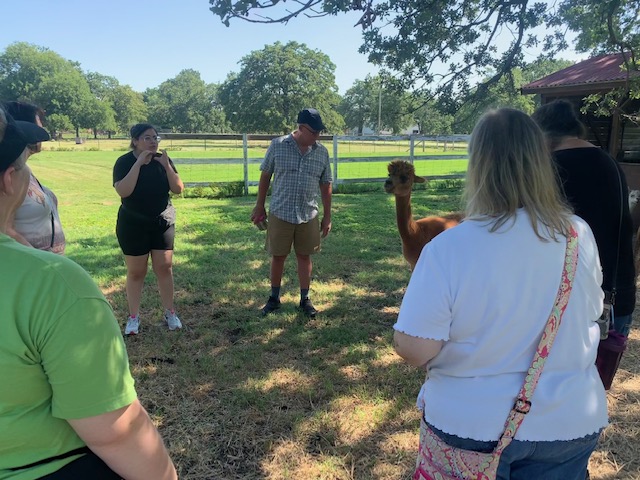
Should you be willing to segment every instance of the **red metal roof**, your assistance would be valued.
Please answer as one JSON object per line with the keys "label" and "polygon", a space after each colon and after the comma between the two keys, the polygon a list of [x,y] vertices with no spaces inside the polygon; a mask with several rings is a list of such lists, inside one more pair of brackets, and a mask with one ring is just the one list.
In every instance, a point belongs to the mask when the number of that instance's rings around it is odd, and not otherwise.
{"label": "red metal roof", "polygon": [[[621,69],[623,62],[623,54],[619,53],[615,54],[608,54],[602,55],[585,60],[528,84],[522,87],[523,93],[535,93],[536,90],[546,88],[607,83],[625,80],[627,72]],[[630,75],[634,76],[640,74],[640,72],[632,71]]]}

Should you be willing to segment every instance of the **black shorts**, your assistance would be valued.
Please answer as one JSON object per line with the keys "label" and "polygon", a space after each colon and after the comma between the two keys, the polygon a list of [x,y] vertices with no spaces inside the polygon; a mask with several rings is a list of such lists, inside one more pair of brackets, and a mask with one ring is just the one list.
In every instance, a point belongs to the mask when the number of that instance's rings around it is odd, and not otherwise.
{"label": "black shorts", "polygon": [[120,475],[111,470],[103,461],[92,452],[90,452],[85,455],[73,461],[54,473],[41,477],[40,480],[63,480],[80,479],[103,480],[117,480],[121,479]]}
{"label": "black shorts", "polygon": [[124,254],[130,256],[139,256],[148,254],[152,250],[174,250],[175,224],[168,224],[159,217],[156,219],[147,219],[132,215],[122,208],[119,209],[116,227],[116,233],[119,245]]}

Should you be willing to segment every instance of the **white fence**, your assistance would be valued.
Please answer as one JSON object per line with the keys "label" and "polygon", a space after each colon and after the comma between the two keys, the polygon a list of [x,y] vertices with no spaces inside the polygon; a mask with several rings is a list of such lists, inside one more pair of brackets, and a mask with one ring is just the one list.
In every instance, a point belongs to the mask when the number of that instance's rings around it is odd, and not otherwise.
{"label": "white fence", "polygon": [[[386,180],[386,164],[391,160],[400,158],[416,164],[418,175],[428,175],[431,179],[448,178],[461,178],[466,167],[468,135],[431,136],[413,135],[401,136],[321,136],[319,140],[329,149],[332,156],[332,171],[335,183],[376,182]],[[242,158],[172,158],[177,165],[182,165],[181,176],[184,168],[198,169],[202,172],[185,181],[185,185],[189,187],[227,184],[233,182],[243,182],[245,195],[247,195],[249,186],[257,186],[259,175],[258,167],[264,157],[250,157],[249,150],[257,141],[265,145],[278,135],[257,135],[245,134],[231,135],[162,133],[163,140],[212,140],[241,141]],[[441,154],[424,153],[428,150],[439,149]],[[220,175],[222,168],[227,168],[226,175]],[[363,155],[356,155],[364,150]]]}

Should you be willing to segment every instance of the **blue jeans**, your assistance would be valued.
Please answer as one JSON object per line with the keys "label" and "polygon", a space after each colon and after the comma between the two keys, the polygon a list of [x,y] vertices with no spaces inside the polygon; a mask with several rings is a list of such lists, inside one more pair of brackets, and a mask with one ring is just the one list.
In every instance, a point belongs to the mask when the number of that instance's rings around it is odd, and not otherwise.
{"label": "blue jeans", "polygon": [[[497,480],[530,480],[534,479],[555,480],[584,480],[586,476],[588,461],[591,454],[596,447],[600,431],[582,438],[566,441],[545,441],[537,442],[513,440],[503,453],[498,466]],[[433,432],[445,442],[451,446],[464,449],[489,453],[495,448],[497,442],[489,442],[467,439],[445,433],[429,425]]]}
{"label": "blue jeans", "polygon": [[614,311],[613,327],[615,331],[625,336],[628,336],[630,331],[632,320],[632,314],[619,316],[616,316]]}

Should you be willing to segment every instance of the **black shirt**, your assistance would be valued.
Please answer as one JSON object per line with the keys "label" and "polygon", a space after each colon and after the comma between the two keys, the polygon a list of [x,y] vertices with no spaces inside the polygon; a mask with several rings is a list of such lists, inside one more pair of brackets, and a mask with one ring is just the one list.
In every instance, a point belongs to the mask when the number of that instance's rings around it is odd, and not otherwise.
{"label": "black shirt", "polygon": [[633,255],[633,229],[628,203],[628,188],[624,174],[614,159],[601,149],[588,147],[559,150],[553,153],[566,197],[577,215],[584,219],[592,229],[599,251],[603,272],[603,289],[608,292],[612,290],[614,272],[616,272],[616,294],[614,312],[618,315],[628,315],[633,312],[635,304],[635,271]]}
{"label": "black shirt", "polygon": [[[152,160],[146,165],[141,166],[137,183],[132,193],[128,197],[120,199],[126,210],[142,215],[153,218],[158,216],[171,204],[169,195],[170,187],[165,168],[157,160]],[[113,173],[113,183],[120,181],[127,175],[136,161],[133,151],[118,158],[114,166]],[[176,173],[178,173],[172,161],[169,160],[170,165]]]}

